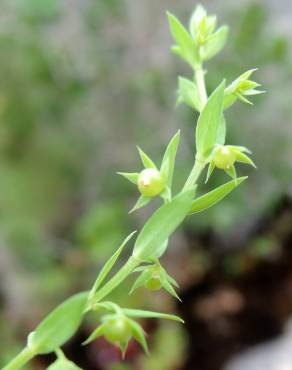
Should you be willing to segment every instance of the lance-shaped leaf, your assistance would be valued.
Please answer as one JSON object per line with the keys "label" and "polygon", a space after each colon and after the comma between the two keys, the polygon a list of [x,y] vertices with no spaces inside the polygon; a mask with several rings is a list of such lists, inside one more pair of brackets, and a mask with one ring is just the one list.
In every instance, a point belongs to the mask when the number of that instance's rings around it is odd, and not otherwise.
{"label": "lance-shaped leaf", "polygon": [[216,142],[218,131],[218,127],[222,119],[223,103],[225,83],[224,80],[211,95],[208,100],[206,104],[199,117],[196,130],[196,138],[197,156],[202,159],[206,160],[210,154]]}
{"label": "lance-shaped leaf", "polygon": [[71,297],[56,308],[38,325],[34,332],[31,333],[28,338],[28,347],[38,354],[46,354],[54,351],[64,344],[68,339],[72,337],[78,328],[82,320],[84,311],[88,296],[88,292],[82,292]]}
{"label": "lance-shaped leaf", "polygon": [[174,39],[178,45],[178,49],[176,46],[176,53],[180,55],[184,59],[192,66],[197,65],[199,61],[198,54],[198,49],[194,41],[188,32],[178,19],[171,13],[167,12],[167,15],[172,35]]}
{"label": "lance-shaped leaf", "polygon": [[220,52],[225,45],[227,39],[228,33],[229,30],[227,26],[222,26],[212,35],[211,39],[207,41],[205,45],[201,48],[200,52],[200,56],[201,56],[203,60],[208,60],[215,56],[216,54]]}
{"label": "lance-shaped leaf", "polygon": [[151,159],[141,148],[137,147],[141,160],[145,168],[152,168],[157,169],[156,165],[155,164]]}
{"label": "lance-shaped leaf", "polygon": [[115,253],[110,258],[105,264],[101,270],[90,293],[89,297],[93,297],[95,293],[101,285],[113,267],[115,263],[119,257],[124,248],[127,243],[132,237],[136,232],[136,230],[129,235],[125,238],[121,245]]}
{"label": "lance-shaped leaf", "polygon": [[126,316],[134,318],[154,318],[170,320],[175,321],[182,323],[184,323],[183,319],[177,316],[172,314],[168,314],[150,311],[144,310],[132,309],[122,308],[123,312]]}
{"label": "lance-shaped leaf", "polygon": [[167,147],[162,160],[161,169],[161,173],[163,173],[166,177],[166,183],[170,190],[171,189],[174,170],[176,156],[179,143],[180,139],[180,131],[178,131],[173,137],[169,143]]}
{"label": "lance-shaped leaf", "polygon": [[177,102],[178,104],[183,103],[200,112],[202,107],[201,102],[199,95],[198,89],[196,84],[190,80],[182,77],[179,77],[179,82],[178,97]]}
{"label": "lance-shaped leaf", "polygon": [[222,200],[224,198],[234,189],[249,177],[240,177],[242,178],[238,178],[236,182],[234,181],[233,180],[225,184],[220,186],[204,195],[200,197],[199,197],[192,202],[189,214],[193,214],[201,212],[211,207]]}
{"label": "lance-shaped leaf", "polygon": [[189,189],[183,192],[182,192],[175,197],[168,203],[157,209],[144,226],[137,239],[134,246],[133,255],[134,256],[145,261],[153,257],[158,249],[169,237],[180,224],[183,220],[188,212],[194,192],[194,189]]}

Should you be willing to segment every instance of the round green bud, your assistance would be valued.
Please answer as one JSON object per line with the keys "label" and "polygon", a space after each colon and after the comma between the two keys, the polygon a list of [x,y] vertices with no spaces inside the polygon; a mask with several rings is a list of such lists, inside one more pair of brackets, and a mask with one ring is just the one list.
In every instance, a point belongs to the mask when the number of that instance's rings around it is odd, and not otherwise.
{"label": "round green bud", "polygon": [[228,169],[235,163],[236,159],[236,155],[231,149],[226,146],[220,146],[215,152],[213,159],[214,163],[217,168],[224,169]]}
{"label": "round green bud", "polygon": [[132,330],[129,322],[127,318],[122,316],[119,316],[108,319],[104,325],[105,325],[105,331],[104,335],[106,339],[110,342],[114,344],[117,343],[124,343],[128,341],[131,337],[132,335]]}
{"label": "round green bud", "polygon": [[165,182],[161,174],[157,169],[151,168],[147,168],[142,171],[139,176],[137,182],[138,188],[141,194],[147,197],[153,197],[159,194],[164,190],[165,186]]}
{"label": "round green bud", "polygon": [[145,283],[145,287],[150,290],[152,291],[156,291],[161,289],[162,286],[161,283],[159,275],[154,273],[150,279]]}

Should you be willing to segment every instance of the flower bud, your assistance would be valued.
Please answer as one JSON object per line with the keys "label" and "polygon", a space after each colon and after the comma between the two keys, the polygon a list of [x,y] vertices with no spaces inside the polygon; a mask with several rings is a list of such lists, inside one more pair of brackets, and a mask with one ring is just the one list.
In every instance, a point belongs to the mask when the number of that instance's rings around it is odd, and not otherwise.
{"label": "flower bud", "polygon": [[214,155],[213,160],[216,167],[222,169],[228,169],[235,163],[236,159],[236,155],[231,149],[226,146],[221,146],[217,148]]}
{"label": "flower bud", "polygon": [[112,317],[105,321],[104,326],[104,335],[105,337],[109,342],[114,344],[119,343],[124,343],[128,342],[132,335],[132,331],[131,326],[127,318],[121,315],[117,315]]}
{"label": "flower bud", "polygon": [[145,287],[150,290],[152,291],[156,291],[161,289],[162,286],[161,279],[158,273],[153,273],[152,277],[148,280],[145,283]]}
{"label": "flower bud", "polygon": [[141,194],[147,197],[153,197],[159,194],[164,190],[165,186],[165,180],[164,180],[162,175],[161,174],[157,169],[153,168],[145,168],[140,174],[137,182],[138,188]]}

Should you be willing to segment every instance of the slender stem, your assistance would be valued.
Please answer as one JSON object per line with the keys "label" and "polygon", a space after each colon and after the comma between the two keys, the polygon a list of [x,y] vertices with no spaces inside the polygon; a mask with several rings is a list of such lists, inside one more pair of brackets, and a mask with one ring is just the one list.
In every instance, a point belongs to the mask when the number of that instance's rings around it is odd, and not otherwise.
{"label": "slender stem", "polygon": [[195,80],[197,84],[198,89],[201,103],[201,110],[204,107],[208,99],[205,83],[204,72],[202,65],[201,65],[195,69]]}
{"label": "slender stem", "polygon": [[195,163],[187,180],[183,188],[183,190],[186,190],[187,188],[195,185],[198,179],[206,164],[206,163],[196,159]]}
{"label": "slender stem", "polygon": [[131,256],[125,264],[100,290],[98,290],[93,299],[93,302],[89,302],[89,309],[92,304],[96,303],[101,300],[106,296],[114,289],[131,274],[136,267],[141,263],[141,261],[135,257]]}
{"label": "slender stem", "polygon": [[21,368],[33,358],[35,354],[30,349],[26,347],[8,364],[1,370],[17,370]]}

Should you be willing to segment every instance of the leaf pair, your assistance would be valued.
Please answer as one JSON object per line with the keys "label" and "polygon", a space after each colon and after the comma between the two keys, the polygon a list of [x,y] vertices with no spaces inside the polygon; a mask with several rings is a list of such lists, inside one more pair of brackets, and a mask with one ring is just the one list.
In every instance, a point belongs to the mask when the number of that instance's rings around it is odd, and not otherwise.
{"label": "leaf pair", "polygon": [[[174,169],[177,150],[179,144],[180,138],[180,131],[178,131],[173,137],[169,143],[164,154],[162,161],[161,166],[159,171],[165,183],[165,189],[160,195],[167,203],[171,198],[171,191]],[[157,170],[157,167],[150,157],[146,153],[141,150],[143,149],[138,148],[139,153],[140,157],[145,169],[151,168]],[[142,194],[130,212],[132,212],[141,208],[148,204],[152,199],[152,197],[148,197]],[[137,185],[140,173],[131,173],[117,172],[131,182]]]}

